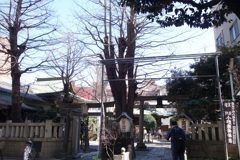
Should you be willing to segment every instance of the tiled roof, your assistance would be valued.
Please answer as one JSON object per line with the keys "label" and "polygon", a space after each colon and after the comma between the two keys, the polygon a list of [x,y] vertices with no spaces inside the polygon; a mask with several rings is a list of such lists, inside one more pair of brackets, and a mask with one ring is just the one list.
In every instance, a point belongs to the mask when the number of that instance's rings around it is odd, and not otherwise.
{"label": "tiled roof", "polygon": [[[26,88],[29,86],[27,86],[23,87],[25,86],[21,87],[20,96],[24,97],[25,95],[26,97],[27,98],[35,100],[42,101],[43,101],[42,99]],[[12,86],[11,84],[6,82],[0,81],[0,91],[6,92],[8,93],[12,93]]]}
{"label": "tiled roof", "polygon": [[92,87],[79,87],[75,86],[75,90],[77,95],[83,98],[90,100],[92,99],[93,89]]}
{"label": "tiled roof", "polygon": [[39,79],[38,77],[37,81],[32,84],[31,83],[30,89],[33,93],[37,94],[50,93],[60,92],[64,89],[62,80],[58,78],[45,78],[45,79],[43,78]]}
{"label": "tiled roof", "polygon": [[[8,109],[7,108],[9,105],[10,107],[12,102],[11,101],[11,96],[3,93],[4,92],[0,92],[0,108]],[[21,105],[22,109],[30,110],[34,110],[35,111],[39,109],[35,108],[34,108],[27,105],[23,103]]]}
{"label": "tiled roof", "polygon": [[[59,92],[63,92],[64,88],[62,80],[62,78],[58,77],[54,77],[56,78],[37,78],[36,82],[30,85],[30,90],[32,93],[39,94],[49,94]],[[78,95],[70,92],[70,95],[81,101],[86,102],[92,102],[91,100],[85,99],[85,98]]]}

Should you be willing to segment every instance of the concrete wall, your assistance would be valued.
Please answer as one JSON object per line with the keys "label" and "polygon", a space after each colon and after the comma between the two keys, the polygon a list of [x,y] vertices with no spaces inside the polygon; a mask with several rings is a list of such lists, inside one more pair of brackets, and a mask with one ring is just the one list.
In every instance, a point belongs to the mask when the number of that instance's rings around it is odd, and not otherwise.
{"label": "concrete wall", "polygon": [[[5,50],[4,50],[2,46],[0,44],[0,73],[1,81],[10,82],[11,82],[11,76],[9,70],[10,72],[10,59],[8,59],[7,60],[7,56],[3,51],[2,53],[2,50],[7,51]],[[0,43],[6,45],[6,47],[8,48],[7,46],[10,46],[6,43],[8,43],[6,37],[4,37],[4,36],[0,34]],[[6,59],[7,61],[7,62],[6,64]]]}

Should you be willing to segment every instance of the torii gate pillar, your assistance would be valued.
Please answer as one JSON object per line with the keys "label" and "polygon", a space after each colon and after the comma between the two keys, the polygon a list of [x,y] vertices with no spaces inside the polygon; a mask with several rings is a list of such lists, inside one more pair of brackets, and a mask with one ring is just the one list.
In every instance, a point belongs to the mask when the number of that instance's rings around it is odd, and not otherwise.
{"label": "torii gate pillar", "polygon": [[139,123],[139,143],[137,143],[136,150],[147,150],[147,148],[145,144],[144,142],[143,144],[143,137],[144,129],[143,131],[144,117],[144,102],[142,99],[140,102],[140,108]]}

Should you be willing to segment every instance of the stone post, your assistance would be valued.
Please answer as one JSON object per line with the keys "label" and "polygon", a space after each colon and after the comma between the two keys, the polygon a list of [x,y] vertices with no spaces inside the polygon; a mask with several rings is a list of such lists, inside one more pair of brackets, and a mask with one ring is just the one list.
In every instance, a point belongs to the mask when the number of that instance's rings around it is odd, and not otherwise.
{"label": "stone post", "polygon": [[129,145],[128,146],[127,152],[129,152],[129,160],[132,160],[133,158],[133,154],[132,147],[133,146]]}
{"label": "stone post", "polygon": [[139,150],[146,150],[147,147],[146,146],[143,142],[143,137],[144,129],[143,131],[144,116],[144,101],[140,101],[140,108],[139,123],[139,143],[137,143],[136,149]]}
{"label": "stone post", "polygon": [[45,133],[45,138],[51,138],[52,136],[52,120],[46,120]]}
{"label": "stone post", "polygon": [[10,137],[10,132],[11,130],[10,125],[12,122],[12,120],[7,120],[6,123],[6,128],[5,137]]}
{"label": "stone post", "polygon": [[29,120],[25,120],[24,134],[24,136],[23,134],[24,138],[29,138],[30,134],[29,136],[29,123],[31,123],[31,121]]}
{"label": "stone post", "polygon": [[79,137],[80,133],[79,132],[79,120],[77,116],[73,116],[73,122],[72,127],[73,131],[72,132],[72,140],[71,138],[72,142],[72,154],[74,155],[78,153]]}

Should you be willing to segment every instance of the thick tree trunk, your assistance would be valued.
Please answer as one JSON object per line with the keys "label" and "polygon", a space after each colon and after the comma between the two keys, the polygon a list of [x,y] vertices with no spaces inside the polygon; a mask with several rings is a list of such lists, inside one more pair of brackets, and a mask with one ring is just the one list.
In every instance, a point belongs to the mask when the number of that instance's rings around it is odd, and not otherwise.
{"label": "thick tree trunk", "polygon": [[[127,67],[128,71],[128,96],[127,111],[128,115],[132,117],[133,119],[133,112],[135,97],[135,93],[137,88],[136,87],[134,78],[134,61],[133,59],[131,64],[130,62]],[[135,57],[136,41],[136,36],[134,23],[134,19],[135,15],[132,9],[131,14],[131,16],[129,21],[128,22],[127,29],[128,45],[126,57],[130,57],[133,58]]]}
{"label": "thick tree trunk", "polygon": [[[133,118],[133,110],[134,106],[135,94],[136,89],[135,80],[132,80],[134,77],[134,59],[131,63],[127,62],[120,61],[116,64],[114,63],[110,63],[109,64],[107,60],[105,65],[106,71],[113,97],[114,97],[115,103],[116,118],[120,116],[122,112],[126,112],[130,116]],[[134,58],[135,54],[135,50],[136,38],[134,23],[134,12],[131,12],[131,17],[128,22],[127,29],[127,37],[120,37],[118,40],[118,53],[117,57],[114,50],[114,46],[110,43],[109,43],[107,35],[104,39],[104,55],[106,60],[111,59],[122,58],[120,59],[127,58]],[[125,147],[130,144],[134,147],[134,143],[133,138],[128,135],[130,137],[124,138],[126,139],[121,139],[120,143],[117,143],[115,147],[120,148],[124,146]],[[130,78],[131,80],[126,80]]]}
{"label": "thick tree trunk", "polygon": [[[115,102],[116,113],[116,117],[117,117],[123,112],[125,112],[132,117],[133,117],[133,111],[135,96],[136,87],[135,82],[134,80],[123,80],[127,78],[129,79],[133,79],[134,77],[134,60],[130,63],[123,63],[122,61],[118,63],[118,67],[114,64],[106,64],[107,77],[108,77],[110,85]],[[134,13],[132,10],[131,15],[131,17],[128,22],[127,29],[127,41],[124,37],[119,38],[118,47],[118,57],[121,58],[134,58],[135,54],[136,40],[136,36],[134,24]],[[114,47],[111,45],[109,50],[108,40],[109,39],[105,38],[104,53],[106,59],[114,59],[115,57]],[[118,76],[117,73],[117,68],[118,70]],[[115,81],[110,81],[113,80]]]}
{"label": "thick tree trunk", "polygon": [[14,123],[15,122],[20,122],[22,121],[21,114],[21,104],[20,89],[21,83],[20,85],[21,72],[20,74],[18,63],[17,65],[14,59],[16,58],[12,58],[12,63],[16,65],[13,65],[12,68],[12,108],[11,117]]}
{"label": "thick tree trunk", "polygon": [[[10,45],[11,49],[8,52],[8,53],[11,57],[11,68],[12,86],[12,110],[11,114],[13,122],[20,122],[22,121],[21,114],[21,105],[20,89],[21,85],[20,83],[21,73],[19,64],[18,60],[21,54],[24,50],[18,48],[17,40],[18,38],[18,25],[17,27],[18,22],[17,20],[13,27],[9,27],[10,33]],[[21,2],[22,1],[18,2],[21,3]]]}

